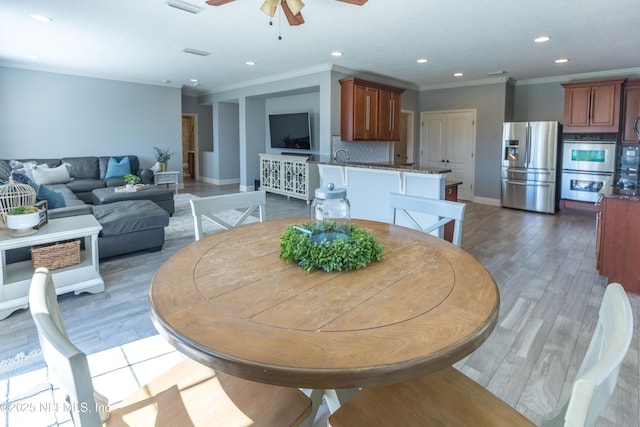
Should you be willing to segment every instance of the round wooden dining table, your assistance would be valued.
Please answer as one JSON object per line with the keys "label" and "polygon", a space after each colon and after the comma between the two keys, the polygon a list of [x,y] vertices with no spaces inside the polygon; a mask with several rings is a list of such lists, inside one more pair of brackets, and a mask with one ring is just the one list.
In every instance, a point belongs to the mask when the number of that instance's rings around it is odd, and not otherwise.
{"label": "round wooden dining table", "polygon": [[287,263],[280,258],[279,238],[289,225],[306,223],[309,219],[277,220],[251,224],[210,235],[183,248],[164,263],[153,278],[149,292],[151,318],[159,332],[178,349],[189,357],[220,371],[242,378],[276,385],[316,389],[355,388],[393,383],[420,376],[452,364],[466,356],[483,343],[496,325],[500,293],[492,276],[472,255],[442,239],[411,229],[385,223],[355,220],[351,221],[374,235],[384,246],[384,261],[371,263],[367,268],[346,272],[306,271],[295,263]]}

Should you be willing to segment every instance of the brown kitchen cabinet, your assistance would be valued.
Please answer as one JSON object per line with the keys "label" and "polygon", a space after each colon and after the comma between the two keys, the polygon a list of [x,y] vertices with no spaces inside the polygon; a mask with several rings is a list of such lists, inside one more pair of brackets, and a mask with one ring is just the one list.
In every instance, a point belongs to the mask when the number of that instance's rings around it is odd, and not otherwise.
{"label": "brown kitchen cabinet", "polygon": [[612,80],[561,84],[565,90],[564,111],[564,132],[619,132],[622,94],[622,85],[626,79],[616,79]]}
{"label": "brown kitchen cabinet", "polygon": [[[446,181],[445,186],[445,200],[457,202],[458,200],[458,186],[462,184],[462,182],[455,181]],[[443,238],[451,243],[453,239],[454,223],[453,221],[446,224],[444,227]]]}
{"label": "brown kitchen cabinet", "polygon": [[400,123],[401,93],[405,90],[356,78],[340,79],[341,89],[341,139],[347,141],[392,141],[399,140],[400,136],[399,123]]}
{"label": "brown kitchen cabinet", "polygon": [[640,201],[606,197],[601,201],[598,219],[597,268],[600,274],[608,277],[608,283],[618,282],[629,292],[640,294],[640,246],[640,229],[637,225],[637,220],[640,216]]}
{"label": "brown kitchen cabinet", "polygon": [[621,142],[628,144],[640,142],[640,138],[635,131],[640,130],[640,103],[640,80],[630,80],[625,85],[624,91],[623,112],[622,133]]}
{"label": "brown kitchen cabinet", "polygon": [[398,141],[400,138],[400,129],[399,125],[400,115],[400,93],[388,91],[379,91],[378,127],[378,139],[384,141]]}

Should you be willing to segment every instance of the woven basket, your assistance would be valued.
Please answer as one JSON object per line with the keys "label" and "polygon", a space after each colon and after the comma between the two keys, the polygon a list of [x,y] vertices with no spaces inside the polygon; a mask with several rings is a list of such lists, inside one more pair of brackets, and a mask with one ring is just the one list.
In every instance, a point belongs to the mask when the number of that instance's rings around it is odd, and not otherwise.
{"label": "woven basket", "polygon": [[48,244],[33,246],[31,250],[32,261],[34,269],[40,267],[44,267],[52,270],[80,263],[80,240],[76,239],[52,244]]}

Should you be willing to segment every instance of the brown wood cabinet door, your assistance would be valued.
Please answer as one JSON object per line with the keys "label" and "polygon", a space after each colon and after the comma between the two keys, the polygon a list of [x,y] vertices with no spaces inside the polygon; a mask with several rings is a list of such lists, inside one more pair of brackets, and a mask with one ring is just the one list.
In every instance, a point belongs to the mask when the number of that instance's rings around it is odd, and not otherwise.
{"label": "brown wood cabinet door", "polygon": [[628,82],[625,88],[623,115],[622,138],[622,143],[638,143],[640,139],[636,133],[634,127],[634,123],[640,130],[640,123],[636,124],[636,120],[640,121],[640,81],[634,81],[632,82]]}
{"label": "brown wood cabinet door", "polygon": [[615,127],[618,121],[614,114],[616,110],[615,105],[616,99],[619,103],[619,97],[616,97],[616,85],[606,85],[604,86],[594,86],[591,90],[591,111],[590,126],[610,126]]}
{"label": "brown wood cabinet door", "polygon": [[354,85],[354,92],[354,140],[377,140],[378,113],[378,100],[379,90],[372,88],[358,85]]}
{"label": "brown wood cabinet door", "polygon": [[601,232],[600,238],[599,271],[601,275],[608,276],[608,283],[617,282],[622,284],[626,291],[640,294],[640,264],[638,260],[640,256],[640,246],[638,242],[640,238],[640,228],[636,225],[637,219],[640,215],[640,202],[613,198],[603,198],[600,220]]}
{"label": "brown wood cabinet door", "polygon": [[564,118],[566,126],[589,126],[590,107],[591,97],[591,87],[578,87],[574,88],[568,89],[565,92],[565,103]]}
{"label": "brown wood cabinet door", "polygon": [[[445,195],[444,200],[458,202],[458,184],[454,185],[447,185],[445,188]],[[443,238],[451,243],[453,240],[453,235],[455,226],[454,222],[448,222],[444,227],[444,232]]]}
{"label": "brown wood cabinet door", "polygon": [[392,92],[390,95],[391,116],[390,133],[390,140],[395,141],[400,140],[400,129],[401,97],[401,93]]}
{"label": "brown wood cabinet door", "polygon": [[378,139],[385,141],[398,141],[400,138],[400,94],[395,92],[380,90],[379,92],[378,125]]}
{"label": "brown wood cabinet door", "polygon": [[379,140],[391,140],[392,128],[392,108],[391,93],[387,91],[379,91],[378,116],[378,127],[377,131]]}

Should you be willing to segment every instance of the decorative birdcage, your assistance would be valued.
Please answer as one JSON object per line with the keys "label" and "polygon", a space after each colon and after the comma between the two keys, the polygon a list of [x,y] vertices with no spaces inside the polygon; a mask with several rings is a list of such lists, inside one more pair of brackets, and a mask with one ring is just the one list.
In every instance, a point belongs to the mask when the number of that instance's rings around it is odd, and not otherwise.
{"label": "decorative birdcage", "polygon": [[12,177],[9,177],[8,183],[4,185],[0,185],[0,228],[6,229],[6,217],[7,213],[20,206],[29,205],[33,205],[36,200],[36,192],[34,188],[28,185],[14,182]]}

